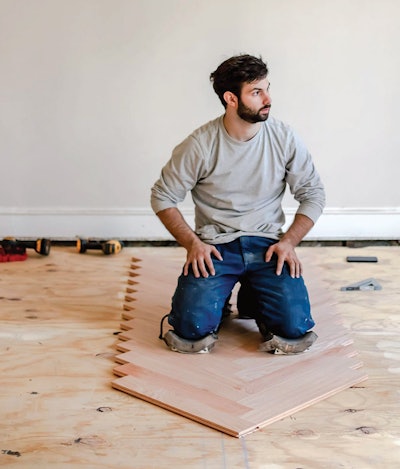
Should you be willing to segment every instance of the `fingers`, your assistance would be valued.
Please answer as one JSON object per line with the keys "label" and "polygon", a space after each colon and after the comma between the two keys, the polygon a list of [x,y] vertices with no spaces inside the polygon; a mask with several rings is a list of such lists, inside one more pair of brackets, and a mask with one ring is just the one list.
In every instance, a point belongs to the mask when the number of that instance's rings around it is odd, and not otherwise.
{"label": "fingers", "polygon": [[269,247],[266,253],[265,258],[265,262],[270,262],[271,259],[273,255],[274,251],[274,246],[276,245],[273,245]]}
{"label": "fingers", "polygon": [[221,261],[223,260],[222,256],[218,250],[215,246],[212,246],[211,252],[217,259]]}
{"label": "fingers", "polygon": [[191,261],[187,260],[184,266],[183,273],[184,276],[187,276],[189,272],[189,268],[191,267],[193,274],[195,278],[199,278],[200,276],[207,277],[208,277],[208,273],[205,267],[204,262],[198,261],[196,259],[191,260]]}
{"label": "fingers", "polygon": [[292,278],[299,278],[301,275],[301,266],[298,262],[292,261],[286,261],[282,257],[278,259],[276,271],[276,275],[280,276],[282,273],[285,261],[287,265],[289,269],[289,273]]}
{"label": "fingers", "polygon": [[271,260],[273,255],[276,254],[277,258],[277,262],[276,273],[279,277],[282,273],[285,262],[287,264],[289,271],[290,276],[293,278],[299,278],[302,274],[302,265],[297,256],[293,248],[289,249],[284,249],[278,242],[268,248],[265,257],[265,261],[268,262]]}
{"label": "fingers", "polygon": [[294,261],[288,262],[287,262],[289,269],[290,276],[293,278],[300,278],[300,277],[302,274],[302,267],[301,263],[297,260]]}
{"label": "fingers", "polygon": [[210,246],[210,248],[208,252],[197,253],[189,255],[184,266],[183,273],[186,277],[188,275],[190,266],[192,269],[193,275],[197,278],[202,277],[206,278],[210,275],[215,276],[215,271],[214,264],[212,258],[212,254],[216,258],[221,261],[223,260],[222,256],[219,252],[214,246]]}
{"label": "fingers", "polygon": [[195,259],[190,262],[186,262],[184,268],[183,275],[187,276],[189,272],[189,267],[191,266],[193,274],[195,278],[199,278],[201,276],[205,278],[209,277],[210,274],[215,276],[215,271],[213,263],[211,259]]}
{"label": "fingers", "polygon": [[289,259],[285,260],[282,256],[278,258],[276,273],[278,276],[281,275],[285,261],[289,269],[289,273],[292,278],[299,278],[302,274],[302,266],[299,260],[297,259]]}
{"label": "fingers", "polygon": [[280,257],[279,255],[277,263],[276,273],[278,276],[281,275],[283,269],[284,263],[284,259],[281,255]]}

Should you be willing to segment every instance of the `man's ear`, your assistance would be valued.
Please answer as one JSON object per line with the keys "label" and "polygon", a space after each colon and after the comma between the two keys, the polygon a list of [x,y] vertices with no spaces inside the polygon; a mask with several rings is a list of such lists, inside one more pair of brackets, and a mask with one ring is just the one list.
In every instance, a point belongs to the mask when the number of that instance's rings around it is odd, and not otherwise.
{"label": "man's ear", "polygon": [[229,91],[226,91],[223,96],[224,99],[227,104],[227,106],[232,106],[236,107],[238,103],[238,99],[236,95],[233,93]]}

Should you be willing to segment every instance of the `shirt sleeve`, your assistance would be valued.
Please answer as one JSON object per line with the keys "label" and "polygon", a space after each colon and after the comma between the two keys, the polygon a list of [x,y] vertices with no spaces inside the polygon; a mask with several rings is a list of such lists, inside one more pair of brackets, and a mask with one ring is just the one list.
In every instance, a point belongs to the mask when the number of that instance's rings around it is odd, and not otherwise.
{"label": "shirt sleeve", "polygon": [[173,150],[171,158],[162,169],[160,177],[155,183],[151,190],[151,207],[155,213],[168,208],[175,207],[184,200],[187,194],[197,183],[201,176],[201,173],[204,165],[200,147],[197,141],[193,136],[189,136]]}
{"label": "shirt sleeve", "polygon": [[325,190],[320,177],[315,167],[310,154],[304,144],[298,136],[292,132],[292,137],[289,146],[289,157],[286,166],[286,180],[295,199],[300,203],[296,213],[304,215],[308,217],[315,223],[321,215],[325,205]]}

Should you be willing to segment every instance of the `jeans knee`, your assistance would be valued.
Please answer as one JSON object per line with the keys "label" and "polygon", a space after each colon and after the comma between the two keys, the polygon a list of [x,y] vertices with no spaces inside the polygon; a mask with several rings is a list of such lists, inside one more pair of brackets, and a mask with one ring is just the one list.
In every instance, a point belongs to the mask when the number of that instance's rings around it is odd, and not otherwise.
{"label": "jeans knee", "polygon": [[[310,309],[308,304],[282,304],[279,309],[271,308],[265,308],[264,312],[258,316],[257,322],[262,334],[268,332],[290,339],[296,339],[302,336],[314,326],[315,324],[311,316]],[[262,325],[260,328],[260,322]]]}
{"label": "jeans knee", "polygon": [[308,331],[313,328],[315,324],[311,316],[310,311],[292,311],[283,321],[281,327],[281,335],[285,337],[290,339],[294,339],[298,338],[302,336]]}
{"label": "jeans knee", "polygon": [[308,328],[305,330],[301,327],[287,327],[285,324],[280,335],[281,335],[286,338],[291,339],[296,339],[302,336],[307,332]]}
{"label": "jeans knee", "polygon": [[172,310],[168,317],[168,321],[178,335],[183,338],[189,340],[198,340],[208,335],[217,331],[221,318],[221,314],[214,314],[207,312],[194,312],[187,309],[184,313]]}
{"label": "jeans knee", "polygon": [[172,306],[168,321],[178,335],[188,340],[198,340],[218,330],[222,317],[223,312],[227,299],[231,292],[232,288],[232,281],[228,278],[218,275],[214,277],[202,278],[195,278],[190,274],[187,276],[181,276],[178,281],[178,286],[172,298]]}

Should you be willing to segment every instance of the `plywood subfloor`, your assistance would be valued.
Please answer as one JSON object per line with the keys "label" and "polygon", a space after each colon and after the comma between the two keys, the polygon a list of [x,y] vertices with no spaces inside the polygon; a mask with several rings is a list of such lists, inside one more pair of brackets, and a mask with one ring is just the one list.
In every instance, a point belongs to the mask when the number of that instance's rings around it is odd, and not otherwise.
{"label": "plywood subfloor", "polygon": [[163,253],[151,252],[139,259],[132,259],[130,277],[125,300],[124,322],[120,325],[126,330],[119,337],[124,341],[117,346],[123,353],[116,358],[121,365],[113,371],[122,378],[114,380],[112,384],[116,388],[233,436],[239,437],[270,424],[366,379],[366,375],[349,335],[334,307],[332,297],[328,292],[327,285],[321,279],[321,269],[317,266],[316,257],[311,254],[307,261],[310,268],[308,281],[314,318],[319,339],[310,350],[302,354],[286,356],[259,353],[260,335],[254,321],[239,319],[234,315],[225,322],[219,334],[219,339],[211,354],[184,354],[172,353],[158,337],[160,318],[169,311],[171,297],[176,285],[176,280],[184,261],[184,250],[170,250]]}
{"label": "plywood subfloor", "polygon": [[[132,282],[129,266],[131,257],[141,258],[155,252],[155,267],[170,248],[126,248],[114,258],[94,251],[81,256],[72,248],[55,246],[47,259],[32,253],[26,262],[0,264],[0,466],[9,469],[111,469],[206,469],[398,469],[400,457],[399,389],[400,385],[400,247],[367,247],[360,249],[341,247],[300,247],[298,252],[302,259],[316,258],[328,291],[354,343],[369,379],[239,439],[111,388],[119,338],[121,314],[128,279]],[[384,288],[380,291],[341,292],[339,287],[375,276]],[[376,264],[347,264],[346,255],[376,255],[380,261]],[[310,272],[306,263],[306,276]]]}

